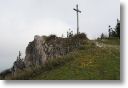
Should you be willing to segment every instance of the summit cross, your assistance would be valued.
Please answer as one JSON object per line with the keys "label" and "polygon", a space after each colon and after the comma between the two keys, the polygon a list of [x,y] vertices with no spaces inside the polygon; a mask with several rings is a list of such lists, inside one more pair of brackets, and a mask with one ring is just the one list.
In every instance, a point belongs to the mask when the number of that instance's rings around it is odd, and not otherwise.
{"label": "summit cross", "polygon": [[82,12],[78,9],[78,3],[76,6],[76,10],[75,8],[72,10],[75,10],[77,15],[77,34],[79,34],[79,14],[77,14]]}

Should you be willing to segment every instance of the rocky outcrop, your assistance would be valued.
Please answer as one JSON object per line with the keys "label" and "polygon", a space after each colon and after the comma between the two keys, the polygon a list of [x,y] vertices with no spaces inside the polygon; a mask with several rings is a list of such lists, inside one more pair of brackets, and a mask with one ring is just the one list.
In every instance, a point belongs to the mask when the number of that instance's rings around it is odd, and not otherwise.
{"label": "rocky outcrop", "polygon": [[47,37],[45,36],[39,36],[37,35],[35,36],[33,41],[31,43],[30,41],[26,49],[26,54],[25,59],[24,61],[26,66],[28,67],[32,65],[42,65],[46,63],[48,59],[52,59],[55,58],[60,57],[67,54],[68,53],[72,51],[82,44],[82,42],[86,37],[86,35],[85,34],[82,34],[78,35],[67,38],[56,37],[55,35],[51,35]]}
{"label": "rocky outcrop", "polygon": [[45,37],[43,36],[41,37],[36,35],[34,38],[34,41],[30,42],[26,49],[25,64],[27,66],[36,65],[40,65],[45,63],[47,56],[46,58],[46,54],[44,50],[45,48],[44,49]]}
{"label": "rocky outcrop", "polygon": [[64,38],[60,38],[52,35],[48,37],[44,36],[39,36],[37,35],[33,38],[35,39],[31,42],[29,44],[26,49],[26,54],[24,62],[25,60],[25,64],[27,67],[33,65],[42,65],[46,63],[48,59],[54,58],[62,56],[66,54],[67,47],[64,47],[64,43],[65,39]]}

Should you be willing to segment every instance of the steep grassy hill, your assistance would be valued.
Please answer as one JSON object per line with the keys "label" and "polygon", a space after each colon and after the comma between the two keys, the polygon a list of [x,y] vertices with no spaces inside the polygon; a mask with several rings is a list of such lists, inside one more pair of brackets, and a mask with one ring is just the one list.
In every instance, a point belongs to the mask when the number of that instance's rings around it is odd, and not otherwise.
{"label": "steep grassy hill", "polygon": [[[34,76],[29,79],[33,79],[50,80],[76,80],[103,80],[119,80],[120,78],[120,52],[119,48],[120,46],[119,39],[105,39],[101,41],[89,41],[89,43],[84,46],[73,52],[68,54],[66,58],[68,58],[67,59],[66,63],[56,65],[52,67],[51,65],[50,71],[49,69],[41,71],[38,75],[32,75]],[[101,47],[95,46],[95,42],[98,42],[98,44],[101,44]],[[60,61],[61,63],[61,60]]]}
{"label": "steep grassy hill", "polygon": [[24,71],[19,71],[15,77],[9,76],[9,75],[5,78],[8,79],[20,79],[20,80],[24,79],[29,80],[27,79],[36,80],[119,80],[120,78],[120,40],[118,39],[104,39],[102,40],[96,40],[94,41],[86,40],[86,43],[78,49],[75,50],[62,57],[51,59],[49,60],[47,64],[43,66],[28,68],[24,69]]}

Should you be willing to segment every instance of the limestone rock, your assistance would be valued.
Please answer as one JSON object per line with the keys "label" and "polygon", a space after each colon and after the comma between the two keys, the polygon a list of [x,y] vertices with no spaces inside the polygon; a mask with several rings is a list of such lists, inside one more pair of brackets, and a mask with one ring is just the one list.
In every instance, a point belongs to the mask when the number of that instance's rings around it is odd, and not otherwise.
{"label": "limestone rock", "polygon": [[42,36],[42,37],[36,35],[34,38],[34,41],[30,42],[26,49],[26,51],[25,62],[26,66],[37,65],[45,64],[46,58],[46,53],[45,53],[43,45],[44,45],[45,41],[45,37]]}
{"label": "limestone rock", "polygon": [[56,37],[55,35],[51,35],[46,37],[47,36],[39,36],[37,35],[35,36],[33,41],[31,43],[30,41],[26,49],[26,54],[25,59],[24,61],[26,66],[28,67],[32,65],[42,65],[46,63],[48,59],[50,59],[60,57],[69,53],[70,52],[71,52],[76,48],[77,48],[79,44],[79,47],[81,43],[82,45],[84,38],[85,40],[85,36],[83,34],[81,35],[77,35],[73,37],[67,38]]}

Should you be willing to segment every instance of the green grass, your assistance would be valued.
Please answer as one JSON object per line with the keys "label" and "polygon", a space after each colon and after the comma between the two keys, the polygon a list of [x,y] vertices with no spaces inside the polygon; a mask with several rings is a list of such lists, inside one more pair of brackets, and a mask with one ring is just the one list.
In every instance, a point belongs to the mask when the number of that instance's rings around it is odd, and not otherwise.
{"label": "green grass", "polygon": [[118,45],[120,45],[120,39],[118,38],[105,38],[107,39],[98,40],[98,42],[101,42],[105,44]]}
{"label": "green grass", "polygon": [[[69,54],[68,57],[68,61],[62,65],[55,66],[53,69],[43,71],[39,74],[32,77],[31,79],[49,80],[119,80],[120,78],[120,53],[119,49],[120,48],[110,47],[106,47],[98,48],[100,47],[95,47],[93,43],[91,44],[86,44],[82,49],[81,47],[78,51],[74,51],[74,53]],[[120,40],[114,40],[115,42],[114,44],[113,40],[107,40],[104,42],[102,43],[108,44],[114,46],[115,44],[119,47],[119,43],[117,42]],[[71,56],[71,60],[69,60],[70,58]],[[105,43],[106,42],[108,43]]]}

